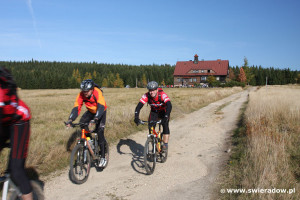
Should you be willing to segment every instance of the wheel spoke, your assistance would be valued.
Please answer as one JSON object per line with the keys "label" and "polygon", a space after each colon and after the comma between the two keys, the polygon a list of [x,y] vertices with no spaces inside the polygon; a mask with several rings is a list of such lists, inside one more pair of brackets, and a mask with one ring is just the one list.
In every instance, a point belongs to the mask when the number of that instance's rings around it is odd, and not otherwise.
{"label": "wheel spoke", "polygon": [[156,161],[155,144],[154,140],[152,138],[148,138],[145,144],[144,153],[144,163],[147,174],[152,174],[154,172]]}
{"label": "wheel spoke", "polygon": [[81,144],[76,146],[75,147],[72,152],[71,156],[70,165],[70,177],[72,181],[78,184],[80,184],[86,181],[89,175],[90,168],[91,164],[91,158],[89,152]]}

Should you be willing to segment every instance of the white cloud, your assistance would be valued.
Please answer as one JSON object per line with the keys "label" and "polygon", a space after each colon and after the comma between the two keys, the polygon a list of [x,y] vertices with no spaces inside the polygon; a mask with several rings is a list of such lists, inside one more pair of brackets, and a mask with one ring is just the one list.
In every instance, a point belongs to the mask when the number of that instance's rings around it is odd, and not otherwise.
{"label": "white cloud", "polygon": [[39,47],[42,48],[41,41],[40,39],[38,29],[37,31],[36,21],[32,5],[32,1],[31,0],[27,0],[27,2],[26,2],[28,6],[28,8],[32,17],[33,23],[33,27],[35,32],[38,39]]}

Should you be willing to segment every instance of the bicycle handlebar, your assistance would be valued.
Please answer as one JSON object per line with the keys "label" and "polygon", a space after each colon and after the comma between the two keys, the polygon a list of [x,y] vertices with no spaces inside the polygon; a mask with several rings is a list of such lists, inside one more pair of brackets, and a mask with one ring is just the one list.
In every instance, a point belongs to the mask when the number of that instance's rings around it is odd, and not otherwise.
{"label": "bicycle handlebar", "polygon": [[66,126],[67,125],[70,124],[72,126],[70,127],[74,127],[73,128],[81,125],[85,125],[83,126],[87,125],[87,126],[91,123],[96,123],[94,122],[96,121],[92,120],[88,123],[80,123],[82,122],[76,123],[74,123],[70,122],[72,123],[64,122]]}
{"label": "bicycle handlebar", "polygon": [[156,121],[148,121],[140,120],[139,123],[143,125],[146,124],[161,124],[162,120]]}

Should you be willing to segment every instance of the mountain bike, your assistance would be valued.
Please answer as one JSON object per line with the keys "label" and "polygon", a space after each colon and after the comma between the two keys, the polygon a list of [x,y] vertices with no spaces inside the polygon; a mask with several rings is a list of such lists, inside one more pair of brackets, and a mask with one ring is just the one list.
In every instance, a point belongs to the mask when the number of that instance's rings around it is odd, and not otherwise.
{"label": "mountain bike", "polygon": [[[149,135],[148,133],[147,138],[144,149],[144,163],[147,174],[149,175],[153,174],[156,164],[157,160],[159,159],[161,163],[163,163],[167,160],[168,150],[162,150],[163,140],[162,141],[161,126],[161,120],[157,121],[146,121],[140,120],[140,124],[144,125],[145,124],[149,124],[150,126]],[[155,130],[155,125],[159,123],[159,130],[157,133]]]}
{"label": "mountain bike", "polygon": [[[21,200],[22,198],[22,194],[19,188],[13,181],[10,177],[10,173],[6,172],[4,176],[0,177],[0,183],[3,183],[2,198],[2,200]],[[36,200],[43,200],[44,198],[42,187],[41,188],[40,184],[33,180],[30,180],[30,183],[32,187],[33,199]],[[11,146],[8,144],[4,144],[6,145],[4,146],[9,148]]]}
{"label": "mountain bike", "polygon": [[[83,129],[81,131],[81,136],[82,137],[78,138],[77,145],[73,149],[71,153],[70,164],[70,180],[77,184],[81,184],[87,181],[93,161],[95,166],[101,170],[105,169],[107,167],[109,159],[109,145],[107,141],[105,141],[105,147],[104,151],[105,151],[106,164],[102,167],[98,167],[98,163],[100,159],[101,155],[101,151],[103,151],[98,144],[98,135],[96,131],[96,127],[91,131]],[[72,123],[71,127],[77,127],[82,125],[87,126],[91,123]]]}

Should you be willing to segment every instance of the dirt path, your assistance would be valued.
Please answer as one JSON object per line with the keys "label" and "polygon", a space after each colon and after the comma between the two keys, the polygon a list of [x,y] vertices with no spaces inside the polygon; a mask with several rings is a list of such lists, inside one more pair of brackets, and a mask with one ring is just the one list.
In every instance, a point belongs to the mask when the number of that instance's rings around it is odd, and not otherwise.
{"label": "dirt path", "polygon": [[[116,146],[110,146],[110,160],[109,165],[103,172],[96,172],[95,168],[91,168],[91,173],[87,182],[81,185],[76,185],[70,182],[67,171],[61,175],[45,183],[45,195],[47,200],[73,199],[128,199],[132,200],[139,199],[209,199],[213,196],[214,180],[224,162],[227,157],[226,150],[226,141],[236,127],[240,108],[247,99],[248,91],[243,91],[209,105],[182,118],[170,121],[171,137],[169,144],[169,156],[167,162],[163,164],[158,163],[153,175],[145,175],[145,170],[143,166],[143,150],[146,137],[146,132],[139,132],[126,139],[122,139]],[[223,110],[217,110],[222,106]]]}

